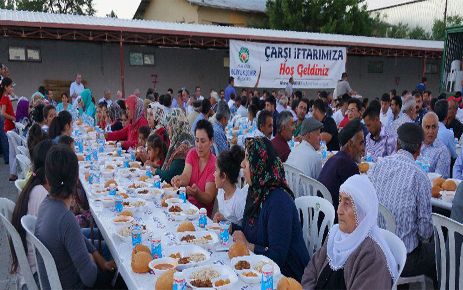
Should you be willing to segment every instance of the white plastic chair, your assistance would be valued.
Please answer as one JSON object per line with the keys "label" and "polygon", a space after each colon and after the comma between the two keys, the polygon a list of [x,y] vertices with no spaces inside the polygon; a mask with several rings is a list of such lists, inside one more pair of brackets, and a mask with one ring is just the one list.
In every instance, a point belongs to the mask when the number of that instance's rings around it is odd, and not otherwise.
{"label": "white plastic chair", "polygon": [[391,211],[381,204],[379,204],[379,214],[383,219],[385,223],[385,229],[393,233],[397,232],[396,231],[396,225],[395,218]]}
{"label": "white plastic chair", "polygon": [[[33,290],[38,290],[38,287],[33,277],[29,263],[24,248],[21,238],[19,234],[11,223],[11,216],[14,209],[15,205],[11,200],[4,198],[0,198],[0,222],[6,230],[7,235],[11,238],[11,244],[13,245],[15,253],[11,253],[11,255],[15,254],[17,258],[19,266],[20,271],[26,283],[28,289]],[[9,252],[10,248],[5,244],[5,247]]]}
{"label": "white plastic chair", "polygon": [[461,62],[460,60],[452,60],[450,70],[447,76],[447,80],[446,87],[448,91],[453,91],[456,80],[457,81],[456,77],[457,73],[456,72],[460,70]]}
{"label": "white plastic chair", "polygon": [[[21,224],[26,231],[30,241],[34,245],[35,251],[35,256],[37,261],[37,250],[39,253],[41,258],[42,258],[46,273],[40,273],[40,267],[37,267],[40,279],[40,289],[51,289],[62,290],[62,288],[59,277],[55,262],[52,255],[48,250],[42,243],[35,235],[36,217],[30,215],[26,215],[21,218]],[[43,285],[44,282],[47,282],[45,279],[49,280],[48,281],[48,285]]]}
{"label": "white plastic chair", "polygon": [[19,194],[20,194],[23,188],[24,187],[19,184],[25,180],[23,179],[18,179],[14,182],[16,189],[17,187],[18,193]]}
{"label": "white plastic chair", "polygon": [[300,196],[300,192],[302,189],[300,185],[300,174],[302,174],[302,171],[286,163],[283,163],[285,174],[286,179],[289,187],[293,192],[294,193],[296,198]]}
{"label": "white plastic chair", "polygon": [[332,204],[332,198],[331,194],[325,186],[321,183],[315,179],[314,179],[303,174],[300,174],[300,181],[302,189],[303,195],[318,196],[318,192],[319,193],[323,196],[323,198],[327,200]]}
{"label": "white plastic chair", "polygon": [[24,146],[21,145],[17,147],[18,151],[23,155],[24,155],[30,159],[30,154],[28,149]]}
{"label": "white plastic chair", "polygon": [[26,156],[21,154],[17,154],[16,157],[20,165],[21,171],[19,175],[20,178],[24,178],[29,170],[31,169],[31,160]]}
{"label": "white plastic chair", "polygon": [[[383,237],[391,250],[392,253],[395,259],[398,263],[398,278],[402,272],[406,262],[407,255],[407,251],[405,246],[402,240],[392,232],[391,232],[387,230],[381,229],[381,232]],[[400,278],[398,279],[397,279],[393,285],[392,289],[396,289],[397,283]]]}
{"label": "white plastic chair", "polygon": [[10,162],[9,166],[10,170],[10,174],[16,175],[17,173],[17,163],[15,157],[19,152],[18,152],[17,148],[22,144],[22,140],[20,136],[13,130],[11,130],[7,132],[6,133],[8,141],[9,151],[9,162]]}
{"label": "white plastic chair", "polygon": [[[321,247],[323,243],[323,239],[325,231],[330,229],[333,225],[335,216],[335,211],[333,206],[330,202],[323,198],[315,196],[303,196],[295,199],[295,204],[300,216],[302,212],[302,229],[304,241],[308,250],[310,257],[312,257],[313,253]],[[319,229],[318,225],[320,212],[323,212],[324,216]]]}
{"label": "white plastic chair", "polygon": [[[440,282],[440,289],[456,289],[455,280],[457,270],[459,274],[459,288],[463,288],[463,259],[461,255],[463,246],[460,249],[460,254],[458,258],[455,245],[455,232],[463,236],[463,224],[441,215],[432,212],[432,219],[434,227],[434,234],[436,257],[440,256],[440,272],[438,272],[438,279]],[[456,261],[457,257],[460,261],[459,269],[456,269]],[[443,227],[447,232],[447,244],[444,236]],[[449,268],[447,268],[447,258],[449,258]],[[449,285],[446,285],[448,281]]]}
{"label": "white plastic chair", "polygon": [[15,127],[18,131],[19,135],[21,135],[22,137],[23,133],[24,129],[25,129],[25,125],[23,123],[19,122],[14,122],[15,126]]}

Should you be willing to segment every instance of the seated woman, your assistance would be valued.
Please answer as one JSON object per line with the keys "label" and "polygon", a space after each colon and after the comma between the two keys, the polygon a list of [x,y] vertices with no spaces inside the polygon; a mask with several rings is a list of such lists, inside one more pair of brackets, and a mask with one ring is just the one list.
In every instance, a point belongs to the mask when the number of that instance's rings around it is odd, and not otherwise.
{"label": "seated woman", "polygon": [[69,97],[67,93],[65,92],[64,91],[61,95],[61,102],[57,104],[56,108],[57,112],[60,112],[64,110],[70,112],[74,110],[74,109],[71,103],[69,103]]}
{"label": "seated woman", "polygon": [[[37,216],[39,207],[48,194],[46,178],[45,177],[45,158],[47,153],[53,144],[51,140],[43,140],[34,147],[32,175],[23,188],[17,200],[15,208],[12,217],[12,224],[18,232],[22,240],[31,270],[34,278],[38,279],[33,245],[26,241],[26,233],[24,229],[21,225],[21,218],[26,215],[30,215]],[[16,255],[12,255],[13,261],[12,270],[16,272],[19,265]]]}
{"label": "seated woman", "polygon": [[169,147],[169,139],[168,132],[167,132],[165,124],[166,120],[165,107],[160,104],[156,102],[152,102],[147,110],[147,117],[149,126],[153,133],[154,133],[160,136],[163,141],[167,144],[167,147]]}
{"label": "seated woman", "polygon": [[[49,194],[42,203],[39,209],[36,224],[35,233],[37,237],[50,252],[54,259],[60,280],[63,289],[81,289],[90,287],[105,288],[109,281],[97,280],[98,270],[105,271],[114,271],[115,267],[114,261],[107,261],[100,255],[91,242],[84,238],[73,214],[70,210],[78,178],[78,163],[76,154],[66,145],[56,145],[51,148],[46,157],[45,166],[45,174],[49,187]],[[38,265],[41,269],[40,273],[45,273],[43,262],[39,258]],[[40,277],[43,282],[48,280],[44,277]]]}
{"label": "seated woman", "polygon": [[96,109],[94,102],[93,103],[92,93],[90,89],[84,89],[81,94],[81,104],[80,114],[84,113],[88,116],[94,119],[95,119]]}
{"label": "seated woman", "polygon": [[215,183],[218,189],[217,199],[218,203],[218,211],[214,216],[214,222],[218,222],[222,220],[227,220],[240,226],[242,221],[247,194],[247,188],[240,189],[237,184],[240,172],[241,163],[244,158],[244,152],[239,146],[235,145],[230,148],[232,149],[221,152],[217,158],[216,168],[214,173]]}
{"label": "seated woman", "polygon": [[213,143],[213,129],[211,123],[204,119],[197,121],[195,132],[195,147],[190,150],[186,156],[185,167],[182,174],[172,178],[172,185],[177,187],[186,186],[186,191],[188,199],[190,202],[199,208],[206,208],[209,217],[211,217],[214,203],[217,193],[217,191],[214,180],[214,175],[216,158],[211,150]]}
{"label": "seated woman", "polygon": [[54,144],[58,144],[59,137],[63,135],[70,136],[72,135],[72,114],[67,111],[61,111],[52,121],[50,126],[48,130],[49,138],[52,139]]}
{"label": "seated woman", "polygon": [[120,106],[115,102],[114,102],[109,106],[107,116],[108,114],[108,119],[106,122],[110,127],[111,131],[117,131],[122,129],[123,128],[121,120],[122,110]]}
{"label": "seated woman", "polygon": [[345,181],[340,188],[340,199],[337,211],[339,224],[334,225],[329,232],[327,241],[314,255],[305,270],[302,280],[303,289],[391,289],[393,281],[398,278],[397,263],[382,235],[377,225],[378,209],[378,201],[375,188],[366,175],[354,175]]}
{"label": "seated woman", "polygon": [[171,112],[167,115],[166,120],[169,135],[169,139],[171,140],[170,146],[167,152],[165,160],[161,168],[156,169],[155,174],[160,176],[164,182],[171,183],[171,178],[182,173],[185,166],[185,159],[188,152],[194,145],[194,139],[190,132],[190,126],[186,117],[182,109],[178,108],[173,108]]}
{"label": "seated woman", "polygon": [[249,250],[259,255],[264,255],[270,258],[280,267],[282,274],[300,281],[305,267],[309,261],[309,255],[303,239],[302,228],[299,218],[299,214],[296,208],[292,191],[288,188],[283,167],[281,161],[277,156],[270,141],[264,137],[257,137],[246,140],[245,149],[246,156],[242,163],[245,178],[249,186],[242,223],[241,227],[235,224],[232,225],[234,241],[245,243]]}
{"label": "seated woman", "polygon": [[122,147],[126,150],[130,148],[136,149],[138,141],[138,129],[143,126],[147,126],[148,122],[144,116],[144,112],[143,101],[136,96],[131,94],[126,101],[128,122],[121,130],[112,132],[106,133],[106,140],[111,141],[122,141]]}

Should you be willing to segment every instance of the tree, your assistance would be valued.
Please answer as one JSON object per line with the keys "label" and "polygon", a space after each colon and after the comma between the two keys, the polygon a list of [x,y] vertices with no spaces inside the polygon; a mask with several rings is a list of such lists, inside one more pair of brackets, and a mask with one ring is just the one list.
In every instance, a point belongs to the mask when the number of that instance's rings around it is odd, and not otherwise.
{"label": "tree", "polygon": [[112,11],[108,14],[106,14],[106,17],[113,18],[117,18],[119,17],[115,14],[114,10],[110,10]]}
{"label": "tree", "polygon": [[435,20],[433,24],[432,31],[432,38],[435,40],[444,40],[445,38],[445,31],[446,27],[449,27],[463,24],[463,17],[461,16],[455,15],[453,16],[448,16],[447,19],[447,24],[446,22],[445,24],[443,20]]}
{"label": "tree", "polygon": [[431,37],[430,33],[426,32],[426,30],[421,27],[419,27],[417,26],[408,32],[408,38],[415,39],[426,40],[431,39]]}
{"label": "tree", "polygon": [[12,0],[0,0],[0,9],[14,9],[14,1]]}
{"label": "tree", "polygon": [[96,11],[95,10],[93,4],[93,0],[2,0],[0,3],[0,8],[12,9],[28,11],[46,12],[55,13],[71,14],[84,15],[94,15]]}

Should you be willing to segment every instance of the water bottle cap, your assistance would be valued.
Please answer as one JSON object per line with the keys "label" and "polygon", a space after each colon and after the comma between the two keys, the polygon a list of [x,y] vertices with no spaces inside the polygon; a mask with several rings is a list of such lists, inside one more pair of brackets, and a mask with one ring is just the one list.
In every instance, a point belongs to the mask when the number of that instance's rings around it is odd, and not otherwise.
{"label": "water bottle cap", "polygon": [[183,280],[184,278],[184,274],[181,272],[175,272],[174,275],[174,280]]}
{"label": "water bottle cap", "polygon": [[273,265],[271,264],[265,264],[262,269],[262,272],[270,273],[273,272]]}
{"label": "water bottle cap", "polygon": [[180,187],[179,190],[181,191],[185,191],[186,190],[185,187]]}
{"label": "water bottle cap", "polygon": [[199,211],[200,214],[206,214],[207,212],[208,211],[204,208],[201,208]]}

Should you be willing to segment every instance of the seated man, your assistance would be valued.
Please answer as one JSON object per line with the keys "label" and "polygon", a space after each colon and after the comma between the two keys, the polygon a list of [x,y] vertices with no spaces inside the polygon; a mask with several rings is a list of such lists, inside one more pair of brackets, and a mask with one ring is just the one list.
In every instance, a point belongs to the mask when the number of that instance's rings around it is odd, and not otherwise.
{"label": "seated man", "polygon": [[302,135],[301,134],[301,127],[307,113],[308,109],[308,100],[306,99],[301,99],[298,103],[298,104],[296,109],[295,130],[293,134],[295,138],[296,136],[299,142],[302,138],[298,136]]}
{"label": "seated man", "polygon": [[364,111],[363,117],[365,124],[369,132],[365,139],[365,152],[370,154],[375,162],[377,161],[378,157],[384,157],[392,154],[395,147],[393,143],[395,140],[394,138],[389,136],[386,132],[385,126],[382,125],[380,117],[380,109],[374,106],[370,106]]}
{"label": "seated man", "polygon": [[280,158],[282,162],[286,162],[287,159],[291,151],[290,147],[289,147],[288,143],[292,138],[294,130],[294,123],[292,115],[289,111],[282,111],[279,116],[277,123],[277,132],[276,137],[272,139],[271,143],[277,154]]}
{"label": "seated man", "polygon": [[422,127],[424,131],[424,140],[422,145],[421,150],[420,156],[428,160],[430,164],[429,172],[435,172],[441,174],[443,178],[450,178],[450,154],[447,148],[437,137],[438,132],[439,128],[438,121],[438,116],[433,112],[429,112],[424,115],[422,122]]}
{"label": "seated man", "polygon": [[356,162],[360,162],[361,157],[364,155],[364,137],[361,124],[359,118],[350,122],[340,131],[339,136],[341,150],[327,161],[323,167],[318,178],[319,181],[328,189],[331,194],[334,208],[337,209],[339,202],[339,189],[340,185],[353,175],[360,173]]}
{"label": "seated man", "polygon": [[458,157],[456,151],[456,147],[454,137],[454,132],[446,128],[444,123],[447,118],[448,114],[449,106],[448,101],[444,99],[437,101],[434,106],[434,111],[439,119],[439,128],[437,138],[446,146],[450,153],[452,159],[456,159]]}
{"label": "seated man", "polygon": [[321,138],[326,144],[329,151],[338,151],[339,149],[338,132],[335,121],[328,115],[327,110],[325,103],[320,99],[314,101],[312,108],[312,113],[314,118],[319,121],[323,123],[323,127],[321,132]]}
{"label": "seated man", "polygon": [[257,118],[257,124],[258,130],[245,134],[238,136],[234,136],[231,142],[232,144],[236,144],[244,148],[245,140],[246,138],[257,137],[265,137],[271,140],[273,131],[273,120],[272,113],[266,110],[261,110]]}
{"label": "seated man", "polygon": [[[426,174],[414,161],[418,158],[424,137],[422,128],[414,122],[401,125],[398,130],[397,147],[398,151],[392,155],[384,158],[375,164],[369,174],[370,179],[375,187],[380,204],[384,205],[395,217],[396,227],[396,235],[400,237],[404,243],[408,253],[405,267],[402,273],[404,277],[424,274],[436,280],[434,245],[424,241],[432,237],[433,229],[431,214],[431,184]],[[380,225],[384,223],[381,219]]]}
{"label": "seated man", "polygon": [[323,124],[312,117],[303,121],[301,127],[301,132],[302,142],[292,150],[286,162],[288,164],[300,170],[307,176],[317,179],[322,168],[322,164],[321,155],[317,151],[320,147],[320,130]]}

